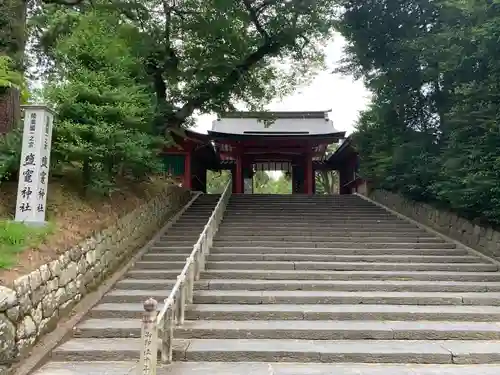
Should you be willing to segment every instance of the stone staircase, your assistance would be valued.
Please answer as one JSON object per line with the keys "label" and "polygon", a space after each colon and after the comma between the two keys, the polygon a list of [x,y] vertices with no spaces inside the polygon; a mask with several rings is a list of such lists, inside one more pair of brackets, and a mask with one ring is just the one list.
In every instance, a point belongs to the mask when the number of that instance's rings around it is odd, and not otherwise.
{"label": "stone staircase", "polygon": [[[468,374],[495,375],[500,372],[500,275],[497,265],[419,228],[356,196],[240,195],[232,197],[217,235],[201,280],[197,282],[193,305],[188,306],[186,323],[175,331],[174,365],[159,367],[158,374],[200,375],[208,373],[242,375],[297,375]],[[216,201],[213,196],[202,196],[178,222],[168,236],[168,241],[157,243],[91,312],[86,320],[79,324],[72,338],[52,352],[52,361],[39,374],[129,374],[139,356],[142,302],[150,296],[163,302]]]}
{"label": "stone staircase", "polygon": [[[143,301],[151,295],[161,301],[168,295],[201,233],[221,195],[200,195],[179,219],[146,253],[128,272],[123,279],[119,281],[89,313],[86,320],[74,329],[73,337],[54,350],[49,359],[56,361],[79,361],[85,360],[96,361],[100,359],[109,360],[123,360],[138,357],[139,349],[137,340],[133,339],[131,344],[124,344],[128,351],[136,351],[130,357],[124,352],[119,351],[123,341],[117,338],[135,337],[134,328],[137,324],[140,328],[140,319]],[[42,368],[40,374],[58,374],[50,362],[47,367]],[[92,334],[84,328],[89,324],[99,324],[102,329],[94,329]],[[63,362],[61,366],[67,371],[72,368],[70,364]],[[90,370],[81,372],[74,370],[80,374],[91,374]],[[116,318],[94,320],[103,317]],[[133,320],[124,320],[128,318]]]}

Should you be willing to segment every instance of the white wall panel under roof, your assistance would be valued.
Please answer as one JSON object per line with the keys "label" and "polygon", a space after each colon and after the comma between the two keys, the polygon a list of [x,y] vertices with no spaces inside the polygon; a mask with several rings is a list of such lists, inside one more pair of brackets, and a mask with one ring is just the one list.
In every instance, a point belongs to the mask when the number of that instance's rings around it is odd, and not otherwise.
{"label": "white wall panel under roof", "polygon": [[339,132],[334,128],[332,120],[321,118],[278,118],[268,126],[265,121],[254,118],[223,118],[213,121],[212,131],[224,133],[243,135],[244,134],[251,134],[254,132],[261,134],[299,133],[312,135],[317,134],[325,134]]}

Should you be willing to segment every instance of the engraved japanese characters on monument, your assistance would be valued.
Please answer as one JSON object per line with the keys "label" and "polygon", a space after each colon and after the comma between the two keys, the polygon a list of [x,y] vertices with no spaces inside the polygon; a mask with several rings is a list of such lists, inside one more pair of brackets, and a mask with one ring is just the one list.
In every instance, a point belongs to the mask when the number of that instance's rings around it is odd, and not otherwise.
{"label": "engraved japanese characters on monument", "polygon": [[157,312],[157,301],[151,298],[144,302],[144,310],[142,322],[142,334],[141,332],[142,347],[137,375],[156,375],[158,346],[158,332],[156,324]]}
{"label": "engraved japanese characters on monument", "polygon": [[25,113],[24,118],[23,136],[18,189],[15,220],[28,224],[39,225],[43,225],[45,221],[48,177],[49,173],[52,131],[53,126],[54,114],[48,107],[41,105],[28,105],[23,107]]}

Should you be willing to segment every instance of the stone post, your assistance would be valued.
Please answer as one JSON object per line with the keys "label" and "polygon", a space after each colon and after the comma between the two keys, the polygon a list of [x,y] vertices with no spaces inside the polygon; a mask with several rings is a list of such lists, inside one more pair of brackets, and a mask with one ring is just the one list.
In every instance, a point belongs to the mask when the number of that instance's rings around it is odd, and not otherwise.
{"label": "stone post", "polygon": [[54,117],[54,113],[47,107],[43,105],[28,105],[23,107],[25,113],[24,120],[21,160],[20,164],[18,190],[15,216],[15,220],[30,225],[40,226],[45,224],[48,177],[49,176],[52,130]]}
{"label": "stone post", "polygon": [[142,344],[142,349],[140,355],[140,360],[137,375],[156,375],[158,350],[158,329],[156,320],[157,318],[157,301],[151,298],[144,302],[144,311],[142,321],[142,332],[141,336]]}

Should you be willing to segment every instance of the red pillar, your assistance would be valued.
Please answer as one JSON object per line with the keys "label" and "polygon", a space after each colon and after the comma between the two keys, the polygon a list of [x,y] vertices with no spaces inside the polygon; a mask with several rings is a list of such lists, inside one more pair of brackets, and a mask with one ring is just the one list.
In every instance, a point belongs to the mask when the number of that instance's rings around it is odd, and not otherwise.
{"label": "red pillar", "polygon": [[235,170],[236,176],[235,175],[236,182],[235,194],[242,194],[243,192],[243,168],[241,155],[236,158],[236,166]]}
{"label": "red pillar", "polygon": [[306,194],[311,195],[313,194],[313,188],[314,190],[313,181],[313,176],[314,174],[313,169],[312,156],[309,152],[306,155],[306,159],[305,178]]}
{"label": "red pillar", "polygon": [[192,189],[191,183],[192,179],[191,170],[191,154],[192,153],[188,152],[185,154],[184,167],[184,188],[188,189]]}

